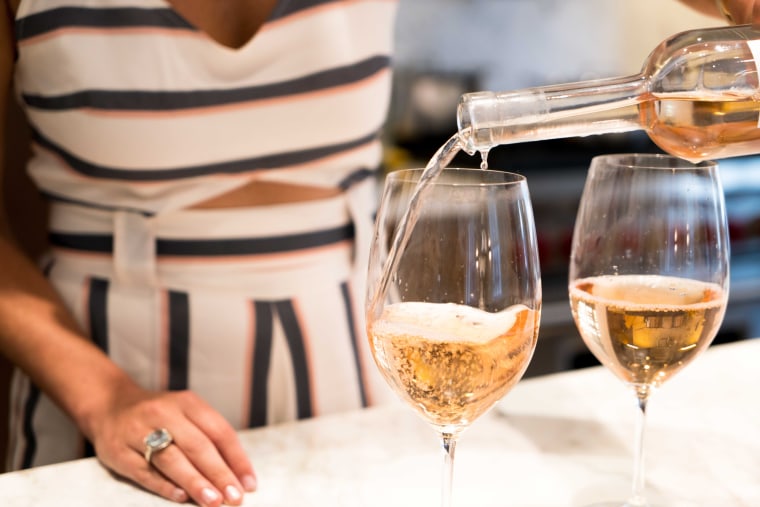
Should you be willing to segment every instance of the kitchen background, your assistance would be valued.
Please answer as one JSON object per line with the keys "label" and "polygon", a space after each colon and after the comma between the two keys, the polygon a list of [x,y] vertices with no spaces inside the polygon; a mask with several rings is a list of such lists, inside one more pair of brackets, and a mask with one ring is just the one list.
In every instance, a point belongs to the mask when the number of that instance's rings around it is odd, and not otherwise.
{"label": "kitchen background", "polygon": [[[394,97],[386,131],[388,169],[422,165],[456,130],[455,108],[460,93],[482,89],[506,90],[638,73],[649,52],[664,39],[683,30],[725,24],[719,19],[704,16],[672,0],[401,0],[396,35]],[[567,266],[573,224],[589,161],[594,155],[613,152],[659,151],[643,132],[520,144],[495,148],[489,156],[489,166],[527,175],[537,224],[544,291],[544,304],[539,343],[527,375],[536,375],[595,364],[573,326],[567,298]],[[730,222],[732,247],[732,275],[729,306],[717,343],[760,336],[760,156],[720,160]],[[454,165],[477,167],[480,160],[464,156],[455,160]]]}

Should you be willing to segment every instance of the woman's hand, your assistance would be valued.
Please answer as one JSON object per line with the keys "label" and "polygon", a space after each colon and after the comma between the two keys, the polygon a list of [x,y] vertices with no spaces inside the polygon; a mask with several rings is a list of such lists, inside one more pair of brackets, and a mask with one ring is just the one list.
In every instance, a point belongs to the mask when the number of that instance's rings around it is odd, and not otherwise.
{"label": "woman's hand", "polygon": [[704,13],[722,17],[727,21],[733,24],[745,24],[760,23],[760,1],[756,0],[680,0],[681,2],[690,6]]}
{"label": "woman's hand", "polygon": [[[214,410],[196,395],[188,391],[155,393],[133,385],[118,393],[114,393],[113,401],[107,411],[91,418],[88,432],[98,457],[104,465],[118,474],[163,497],[178,502],[184,502],[190,499],[205,507],[217,507],[223,504],[240,505],[245,491],[255,491],[256,480],[252,466],[239,442],[234,429]],[[164,449],[154,453],[149,464],[144,457],[145,446],[144,437],[160,428],[166,428],[173,436],[173,443]]]}
{"label": "woman's hand", "polygon": [[755,0],[716,0],[716,8],[720,14],[728,21],[733,24],[750,24],[760,22],[760,3]]}

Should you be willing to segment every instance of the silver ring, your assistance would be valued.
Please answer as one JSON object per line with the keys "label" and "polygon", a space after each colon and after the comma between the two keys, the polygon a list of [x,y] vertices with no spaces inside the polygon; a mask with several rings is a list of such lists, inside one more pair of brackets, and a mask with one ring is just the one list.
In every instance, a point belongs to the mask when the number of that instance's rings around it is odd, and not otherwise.
{"label": "silver ring", "polygon": [[161,428],[152,432],[145,437],[143,441],[145,445],[144,457],[148,464],[151,464],[151,462],[153,455],[163,450],[172,444],[174,440],[172,436],[167,429]]}

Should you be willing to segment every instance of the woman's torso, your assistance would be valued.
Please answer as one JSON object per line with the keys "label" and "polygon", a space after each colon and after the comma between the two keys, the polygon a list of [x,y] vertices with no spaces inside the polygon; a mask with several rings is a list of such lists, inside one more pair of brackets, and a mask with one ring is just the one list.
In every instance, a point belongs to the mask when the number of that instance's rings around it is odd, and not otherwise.
{"label": "woman's torso", "polygon": [[[42,190],[54,198],[108,208],[132,208],[151,213],[180,208],[246,206],[329,197],[378,166],[381,148],[378,134],[385,119],[390,86],[389,58],[392,42],[393,0],[330,1],[326,0],[236,1],[214,2],[215,9],[208,11],[208,3],[193,0],[51,0],[21,0],[17,13],[18,51],[16,89],[32,126],[35,148],[29,171]],[[261,8],[245,17],[248,2]]]}

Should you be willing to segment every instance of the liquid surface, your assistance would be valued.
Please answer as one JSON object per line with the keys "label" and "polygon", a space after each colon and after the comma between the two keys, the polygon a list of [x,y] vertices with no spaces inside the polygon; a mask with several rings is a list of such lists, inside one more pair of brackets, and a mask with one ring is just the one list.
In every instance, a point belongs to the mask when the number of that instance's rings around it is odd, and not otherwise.
{"label": "liquid surface", "polygon": [[490,408],[518,382],[527,367],[535,347],[538,327],[539,313],[522,305],[518,305],[497,313],[490,313],[464,305],[415,302],[406,302],[387,305],[379,319],[368,326],[372,352],[380,370],[395,391],[427,420],[447,433],[457,433]]}
{"label": "liquid surface", "polygon": [[718,331],[726,306],[727,296],[720,286],[695,280],[654,275],[623,275],[594,277],[576,280],[569,289],[572,313],[581,335],[588,348],[604,365],[625,382],[639,386],[658,387],[690,362],[708,346]]}

